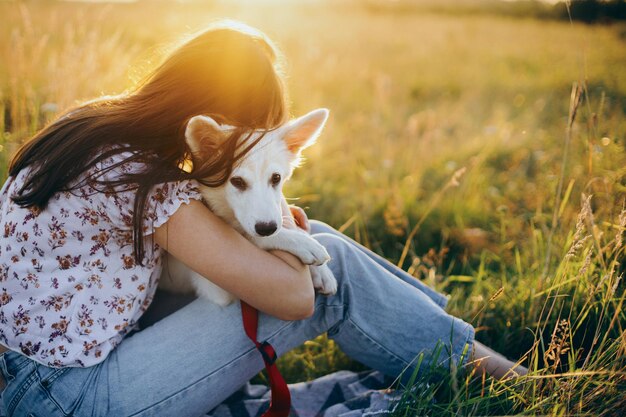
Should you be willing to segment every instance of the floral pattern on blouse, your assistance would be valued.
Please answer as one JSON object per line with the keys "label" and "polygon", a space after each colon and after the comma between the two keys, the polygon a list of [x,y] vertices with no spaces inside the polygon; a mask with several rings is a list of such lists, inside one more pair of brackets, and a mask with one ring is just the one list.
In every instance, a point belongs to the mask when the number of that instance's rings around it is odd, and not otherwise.
{"label": "floral pattern on blouse", "polygon": [[[151,190],[146,203],[144,225],[146,253],[143,266],[136,263],[133,254],[132,223],[135,192],[131,187],[103,190],[91,180],[79,182],[79,189],[56,193],[50,200],[45,210],[18,207],[10,198],[22,186],[29,169],[24,169],[15,177],[9,177],[0,192],[0,322],[0,343],[45,365],[55,367],[71,366],[86,367],[102,362],[135,325],[152,300],[161,271],[162,248],[152,242],[151,235],[155,228],[165,223],[180,206],[201,198],[196,181],[183,181],[159,184]],[[110,170],[105,170],[131,155],[125,151],[102,162],[94,169],[107,171],[99,179],[109,180],[143,168],[142,164],[135,162],[124,163]]]}

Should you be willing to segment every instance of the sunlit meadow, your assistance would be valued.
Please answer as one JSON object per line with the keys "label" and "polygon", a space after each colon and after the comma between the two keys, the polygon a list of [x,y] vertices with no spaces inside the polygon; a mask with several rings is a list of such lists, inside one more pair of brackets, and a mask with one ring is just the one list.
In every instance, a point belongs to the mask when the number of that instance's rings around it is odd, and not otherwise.
{"label": "sunlit meadow", "polygon": [[[522,358],[531,375],[502,384],[466,370],[422,370],[394,413],[398,415],[480,415],[525,414],[622,416],[626,411],[626,329],[624,268],[626,213],[626,27],[621,25],[587,25],[563,21],[505,17],[482,13],[447,13],[419,7],[394,7],[394,1],[330,1],[77,3],[48,1],[0,2],[0,177],[5,179],[7,159],[18,144],[68,106],[99,95],[118,93],[130,87],[158,61],[171,43],[219,18],[236,18],[264,30],[284,50],[293,116],[321,106],[331,109],[331,121],[316,146],[306,151],[307,161],[288,185],[287,193],[314,218],[329,222],[451,297],[448,310],[476,326],[477,338],[512,358]],[[291,381],[308,379],[343,368],[359,369],[331,341],[321,337],[283,358],[280,366]],[[434,372],[442,375],[428,386],[419,383]]]}

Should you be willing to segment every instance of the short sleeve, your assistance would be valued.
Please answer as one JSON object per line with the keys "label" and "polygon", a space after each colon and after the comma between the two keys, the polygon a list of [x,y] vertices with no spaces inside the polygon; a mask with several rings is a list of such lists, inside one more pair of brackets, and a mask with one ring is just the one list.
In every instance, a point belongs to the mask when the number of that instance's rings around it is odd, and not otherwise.
{"label": "short sleeve", "polygon": [[155,229],[167,222],[171,216],[175,213],[182,204],[189,204],[191,200],[201,200],[202,198],[198,183],[194,180],[182,180],[184,181],[171,182],[159,184],[153,187],[147,196],[144,214],[144,234],[148,235],[153,233]]}
{"label": "short sleeve", "polygon": [[[82,201],[85,220],[92,223],[97,220],[103,220],[110,224],[120,238],[125,240],[128,245],[132,241],[132,234],[128,233],[133,230],[134,208],[138,188],[135,184],[117,186],[103,189],[99,186],[90,186],[96,181],[91,181],[78,191],[79,196]],[[202,200],[198,181],[190,179],[162,183],[154,185],[149,191],[144,204],[143,221],[144,237],[152,234],[156,228],[166,223],[182,204],[188,204],[193,200]],[[126,174],[142,172],[146,167],[140,162],[123,162],[133,155],[129,152],[123,152],[101,162],[92,178],[98,181],[117,181]]]}

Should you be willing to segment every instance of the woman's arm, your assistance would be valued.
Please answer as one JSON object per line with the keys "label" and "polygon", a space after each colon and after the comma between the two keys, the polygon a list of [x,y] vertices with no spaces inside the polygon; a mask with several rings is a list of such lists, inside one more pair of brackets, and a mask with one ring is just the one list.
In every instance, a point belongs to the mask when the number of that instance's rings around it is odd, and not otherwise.
{"label": "woman's arm", "polygon": [[256,247],[231,227],[215,215],[199,201],[193,201],[189,204],[181,206],[169,219],[166,223],[155,230],[155,242],[193,270],[205,277],[210,277],[212,282],[261,311],[284,320],[298,320],[308,317],[313,313],[314,291],[308,267],[291,254],[280,251],[267,252]]}

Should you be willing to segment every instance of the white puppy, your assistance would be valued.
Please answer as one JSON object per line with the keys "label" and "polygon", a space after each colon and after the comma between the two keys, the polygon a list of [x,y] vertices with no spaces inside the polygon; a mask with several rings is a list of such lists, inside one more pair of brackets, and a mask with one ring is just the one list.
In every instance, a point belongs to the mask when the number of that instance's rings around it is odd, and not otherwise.
{"label": "white puppy", "polygon": [[[282,187],[300,161],[301,151],[315,142],[327,120],[328,110],[318,109],[269,132],[254,132],[238,139],[242,149],[259,140],[245,156],[237,161],[227,181],[219,187],[210,187],[201,184],[201,191],[205,202],[213,212],[231,225],[260,248],[268,250],[282,250],[293,254],[305,264],[311,265],[310,270],[315,288],[325,294],[334,294],[337,289],[337,282],[326,263],[330,258],[325,248],[304,231],[282,227],[282,216],[287,204],[282,193]],[[235,299],[232,295],[190,269],[173,257],[168,255],[158,286],[169,291],[195,294],[223,306],[230,304]],[[203,160],[203,149],[217,149],[230,135],[234,127],[220,124],[208,116],[194,116],[187,124],[185,136],[195,160]]]}

